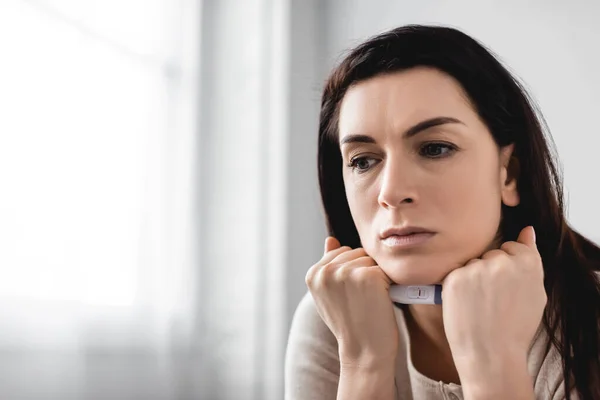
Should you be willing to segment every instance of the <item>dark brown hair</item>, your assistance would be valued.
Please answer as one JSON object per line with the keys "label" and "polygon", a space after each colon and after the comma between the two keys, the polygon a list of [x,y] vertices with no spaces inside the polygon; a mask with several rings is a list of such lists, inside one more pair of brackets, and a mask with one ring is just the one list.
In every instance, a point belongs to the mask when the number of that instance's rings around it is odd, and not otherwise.
{"label": "dark brown hair", "polygon": [[521,203],[516,207],[502,206],[502,221],[499,230],[504,241],[515,240],[522,228],[531,224],[535,228],[538,248],[543,260],[548,301],[543,320],[554,345],[562,354],[565,388],[575,387],[581,399],[600,399],[600,283],[595,273],[600,269],[600,248],[570,227],[565,219],[561,173],[558,169],[553,143],[543,117],[524,88],[497,59],[490,50],[469,36],[451,27],[410,25],[397,28],[371,38],[351,51],[331,73],[325,85],[321,105],[318,145],[318,167],[320,190],[329,233],[345,245],[355,248],[361,246],[359,236],[350,213],[342,176],[342,158],[338,141],[338,117],[341,101],[350,86],[376,76],[400,71],[419,66],[433,67],[455,78],[468,95],[475,110],[487,126],[498,146],[515,145],[514,155],[519,161],[518,187]]}

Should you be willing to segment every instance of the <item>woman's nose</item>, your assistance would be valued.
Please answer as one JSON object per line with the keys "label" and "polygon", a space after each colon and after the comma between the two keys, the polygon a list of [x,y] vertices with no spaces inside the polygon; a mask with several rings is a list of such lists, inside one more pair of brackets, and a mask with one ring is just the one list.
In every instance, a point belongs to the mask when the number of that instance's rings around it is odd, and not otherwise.
{"label": "woman's nose", "polygon": [[398,160],[390,160],[388,159],[382,171],[378,201],[381,206],[385,208],[396,208],[407,204],[411,204],[417,201],[416,185],[414,183],[415,175],[410,166]]}

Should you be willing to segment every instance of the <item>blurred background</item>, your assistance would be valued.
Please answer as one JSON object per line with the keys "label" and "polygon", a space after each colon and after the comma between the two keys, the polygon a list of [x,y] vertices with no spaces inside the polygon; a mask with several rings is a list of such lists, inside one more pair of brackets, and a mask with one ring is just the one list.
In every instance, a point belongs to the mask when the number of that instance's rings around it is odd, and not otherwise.
{"label": "blurred background", "polygon": [[572,226],[600,243],[598,172],[600,61],[600,3],[589,1],[540,1],[221,0],[0,0],[0,399],[283,399],[283,363],[288,330],[296,305],[305,292],[304,273],[320,258],[326,233],[317,184],[316,147],[320,91],[328,72],[346,51],[373,34],[405,23],[432,23],[456,26],[487,44],[526,83],[548,120],[562,161]]}

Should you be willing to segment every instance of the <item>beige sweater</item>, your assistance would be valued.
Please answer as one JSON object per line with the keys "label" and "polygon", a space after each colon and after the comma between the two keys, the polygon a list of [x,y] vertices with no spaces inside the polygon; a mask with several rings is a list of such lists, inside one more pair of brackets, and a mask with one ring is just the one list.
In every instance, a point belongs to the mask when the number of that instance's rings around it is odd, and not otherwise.
{"label": "beige sweater", "polygon": [[[285,400],[300,400],[317,399],[321,400],[336,399],[339,374],[339,363],[337,341],[318,313],[311,295],[307,293],[301,301],[294,315],[288,342],[285,365]],[[452,400],[463,399],[461,386],[432,380],[416,370],[411,361],[409,336],[402,309],[395,307],[395,313],[400,335],[400,343],[395,374],[397,391],[396,398],[401,400],[442,399]],[[552,400],[565,398],[560,354],[552,347],[549,353],[545,352],[548,336],[541,326],[536,335],[528,355],[528,368],[533,380],[536,399]],[[573,393],[572,400],[578,398]]]}

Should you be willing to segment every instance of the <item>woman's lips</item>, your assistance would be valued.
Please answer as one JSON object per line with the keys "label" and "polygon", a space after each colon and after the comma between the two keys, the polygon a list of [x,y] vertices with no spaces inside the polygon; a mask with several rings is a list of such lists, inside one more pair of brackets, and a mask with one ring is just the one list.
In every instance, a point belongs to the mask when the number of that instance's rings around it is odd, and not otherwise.
{"label": "woman's lips", "polygon": [[435,233],[429,232],[424,232],[420,233],[416,233],[407,235],[398,236],[400,235],[393,235],[389,236],[382,240],[383,244],[388,247],[395,248],[404,248],[422,245],[435,235]]}

